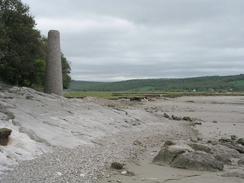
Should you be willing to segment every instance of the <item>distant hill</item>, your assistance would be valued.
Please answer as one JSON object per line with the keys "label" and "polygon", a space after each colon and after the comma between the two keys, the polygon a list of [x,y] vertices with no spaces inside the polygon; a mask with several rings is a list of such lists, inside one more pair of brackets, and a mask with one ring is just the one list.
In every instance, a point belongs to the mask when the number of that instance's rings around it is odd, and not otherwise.
{"label": "distant hill", "polygon": [[119,91],[143,92],[164,91],[197,91],[201,92],[208,91],[244,91],[244,74],[239,75],[229,76],[217,76],[197,77],[193,78],[175,79],[150,79],[132,80],[116,82],[99,82],[77,81],[72,81],[70,85],[69,90],[76,91],[112,91],[114,92]]}

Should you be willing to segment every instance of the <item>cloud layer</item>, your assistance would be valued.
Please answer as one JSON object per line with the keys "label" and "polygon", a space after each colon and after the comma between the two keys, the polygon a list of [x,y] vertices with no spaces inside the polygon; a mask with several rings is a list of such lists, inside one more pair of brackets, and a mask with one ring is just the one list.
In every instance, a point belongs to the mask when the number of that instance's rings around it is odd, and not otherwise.
{"label": "cloud layer", "polygon": [[59,29],[62,35],[62,49],[72,66],[72,75],[73,79],[85,80],[108,81],[112,81],[139,78],[187,77],[191,76],[214,75],[224,75],[244,73],[244,28],[243,24],[244,10],[244,0],[238,0],[150,0],[91,0],[87,1],[83,0],[54,0],[50,1],[46,0],[39,1],[27,0],[22,0],[30,6],[32,14],[36,17],[37,27],[46,35],[49,29]]}

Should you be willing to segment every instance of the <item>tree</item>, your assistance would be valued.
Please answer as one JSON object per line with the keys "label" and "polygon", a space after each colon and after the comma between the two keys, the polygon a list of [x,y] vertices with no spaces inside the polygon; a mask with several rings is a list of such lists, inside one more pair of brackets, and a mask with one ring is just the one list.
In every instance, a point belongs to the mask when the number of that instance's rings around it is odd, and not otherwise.
{"label": "tree", "polygon": [[[47,39],[41,36],[39,31],[35,29],[35,22],[34,18],[30,15],[29,11],[29,7],[21,2],[21,0],[0,0],[0,79],[11,84],[22,86],[33,86],[40,88],[44,86],[44,82],[46,66],[47,50]],[[64,84],[64,88],[67,88],[71,79],[69,75],[71,69],[68,62],[66,58],[62,54],[62,61]]]}
{"label": "tree", "polygon": [[70,65],[68,61],[64,56],[63,53],[61,58],[62,64],[63,84],[64,89],[68,89],[69,85],[71,81],[70,72],[71,74],[71,69]]}
{"label": "tree", "polygon": [[[46,64],[47,66],[45,59],[41,58],[43,59],[37,59],[35,63],[36,69],[35,74],[36,72],[35,79],[35,87],[42,87],[44,86],[46,70]],[[62,68],[63,82],[63,87],[64,89],[68,89],[69,85],[71,81],[70,72],[71,74],[71,68],[69,63],[65,56],[62,54],[61,60],[62,64]]]}
{"label": "tree", "polygon": [[25,5],[19,0],[0,0],[0,9],[1,13],[0,18],[1,31],[4,33],[0,42],[1,55],[0,66],[0,76],[3,80],[13,84],[24,86],[30,86],[34,83],[35,73],[35,60],[40,57],[40,41],[41,39],[40,32],[34,28],[35,26],[35,22],[33,18],[29,13],[29,6]]}
{"label": "tree", "polygon": [[[46,64],[47,66],[46,61],[48,50],[48,45],[47,47],[48,42],[46,37],[42,37],[41,46],[41,52],[42,57],[35,62],[37,70],[36,71],[36,78],[37,82],[40,86],[41,82],[43,87],[44,86],[45,78]],[[68,88],[71,81],[70,72],[71,74],[71,68],[69,63],[67,59],[62,52],[61,57],[62,66],[63,84],[63,88],[66,89]]]}

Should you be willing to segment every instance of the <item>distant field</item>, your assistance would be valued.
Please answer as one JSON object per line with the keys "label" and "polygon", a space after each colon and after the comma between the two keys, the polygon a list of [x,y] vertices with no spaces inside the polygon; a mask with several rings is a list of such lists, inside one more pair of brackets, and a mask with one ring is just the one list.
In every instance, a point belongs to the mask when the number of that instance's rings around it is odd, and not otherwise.
{"label": "distant field", "polygon": [[244,96],[244,92],[235,92],[217,93],[197,92],[157,92],[151,93],[145,92],[147,93],[135,92],[136,93],[128,92],[67,92],[66,94],[65,92],[65,97],[70,98],[75,98],[94,97],[108,99],[112,100],[123,99],[121,98],[129,99],[137,97],[138,98],[143,98],[150,97],[148,98],[161,97],[165,97],[172,98],[184,96]]}
{"label": "distant field", "polygon": [[69,98],[81,98],[89,96],[94,97],[110,99],[130,98],[137,97],[142,98],[150,96],[151,97],[167,97],[192,96],[200,96],[223,95],[227,96],[244,95],[244,76],[242,73],[241,75],[229,76],[214,76],[202,77],[179,79],[154,79],[132,80],[117,82],[98,82],[76,81],[72,81],[69,89],[66,93],[65,96]]}
{"label": "distant field", "polygon": [[69,89],[70,91],[89,92],[95,92],[93,95],[97,95],[96,91],[97,92],[105,92],[105,97],[107,94],[107,92],[135,93],[162,92],[183,92],[190,93],[194,91],[198,93],[200,92],[209,93],[213,93],[218,92],[216,93],[237,92],[244,92],[244,74],[240,75],[230,76],[218,76],[198,77],[194,78],[174,79],[152,79],[132,80],[117,82],[98,82],[76,81],[72,81]]}

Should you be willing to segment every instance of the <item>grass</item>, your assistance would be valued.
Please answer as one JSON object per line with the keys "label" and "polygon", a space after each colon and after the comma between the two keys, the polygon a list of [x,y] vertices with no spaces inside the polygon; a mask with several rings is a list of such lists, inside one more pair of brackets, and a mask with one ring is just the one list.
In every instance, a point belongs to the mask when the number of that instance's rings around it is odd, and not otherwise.
{"label": "grass", "polygon": [[[65,97],[70,98],[76,98],[93,97],[106,99],[115,100],[123,98],[129,98],[138,97],[142,98],[146,97],[150,93],[139,93],[121,92],[122,93],[116,92],[67,92],[66,94],[65,92]],[[157,95],[155,94],[151,94],[152,95]]]}
{"label": "grass", "polygon": [[159,97],[157,96],[164,97],[173,98],[185,96],[244,96],[244,92],[228,92],[222,93],[198,92],[84,92],[80,91],[82,92],[67,92],[65,93],[65,97],[70,98],[76,98],[93,97],[106,99],[115,100],[125,98],[129,99],[132,98],[137,97],[141,98],[150,97]]}

